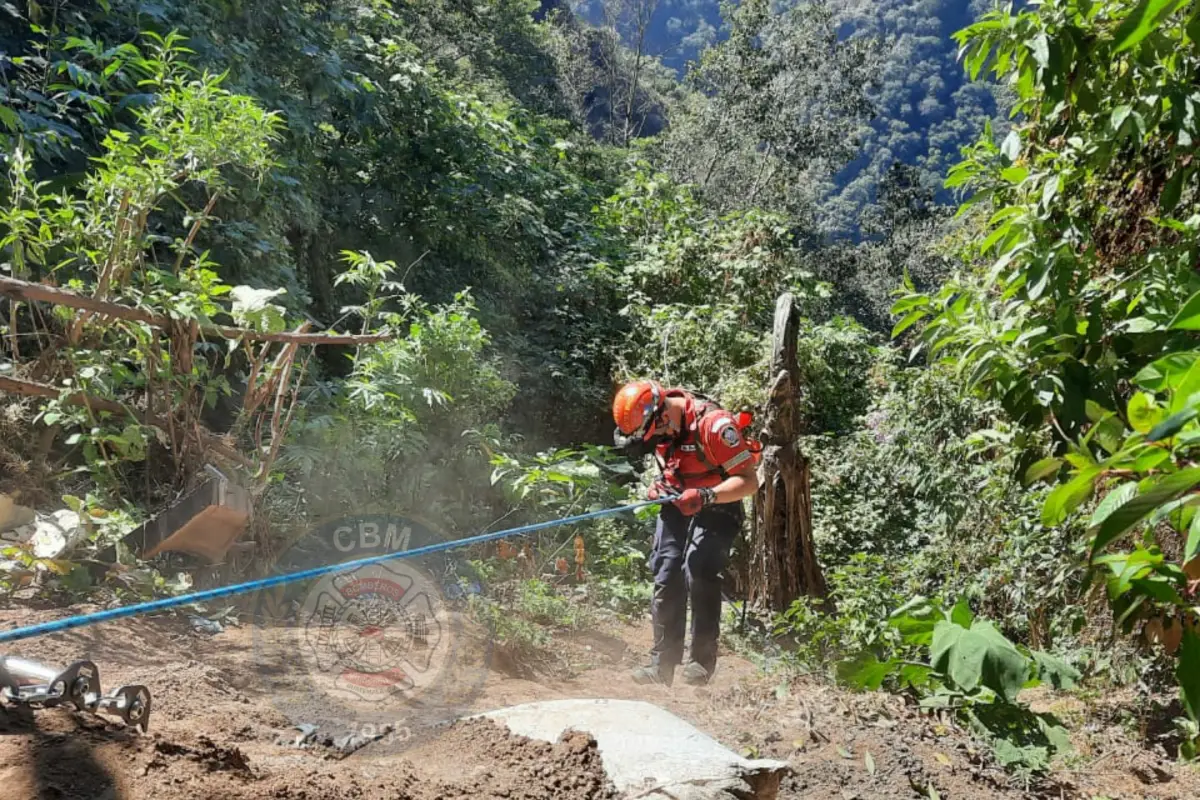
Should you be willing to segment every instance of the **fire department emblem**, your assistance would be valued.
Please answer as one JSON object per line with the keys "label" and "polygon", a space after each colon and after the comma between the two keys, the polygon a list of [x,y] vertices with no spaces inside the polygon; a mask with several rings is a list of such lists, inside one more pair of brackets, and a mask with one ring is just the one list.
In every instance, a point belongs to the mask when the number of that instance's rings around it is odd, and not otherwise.
{"label": "fire department emblem", "polygon": [[325,577],[310,591],[299,616],[304,625],[305,656],[315,670],[333,679],[329,691],[346,696],[348,700],[370,701],[401,692],[411,692],[431,677],[429,673],[440,665],[439,647],[442,643],[442,622],[439,617],[440,596],[420,573],[400,562],[363,566],[349,573]]}
{"label": "fire department emblem", "polygon": [[455,553],[448,551],[420,556],[405,556],[405,551],[421,549],[446,540],[417,520],[384,514],[366,514],[330,520],[294,542],[274,566],[276,574],[292,573],[346,562],[346,567],[312,579],[265,589],[257,595],[254,642],[261,683],[277,709],[293,722],[300,734],[349,752],[383,756],[418,741],[420,732],[461,716],[471,705],[486,680],[492,647],[491,631],[472,620],[467,612],[467,595],[483,589],[461,574]]}

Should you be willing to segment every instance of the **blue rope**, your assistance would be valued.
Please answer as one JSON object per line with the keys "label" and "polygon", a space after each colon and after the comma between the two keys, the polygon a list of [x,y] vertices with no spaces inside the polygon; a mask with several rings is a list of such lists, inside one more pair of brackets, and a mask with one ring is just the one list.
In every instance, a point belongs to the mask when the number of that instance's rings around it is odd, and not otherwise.
{"label": "blue rope", "polygon": [[395,559],[416,557],[524,534],[543,529],[575,523],[671,502],[674,498],[668,497],[578,515],[542,523],[537,523],[453,541],[437,543],[403,551],[364,558],[197,592],[189,594],[86,614],[0,632],[0,643],[10,642],[113,620],[244,593],[358,568]]}

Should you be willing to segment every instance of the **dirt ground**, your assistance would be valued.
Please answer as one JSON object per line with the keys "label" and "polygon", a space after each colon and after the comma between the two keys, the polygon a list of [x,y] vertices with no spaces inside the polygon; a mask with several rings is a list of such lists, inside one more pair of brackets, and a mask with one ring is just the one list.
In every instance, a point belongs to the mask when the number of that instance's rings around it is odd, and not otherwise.
{"label": "dirt ground", "polygon": [[[86,656],[98,664],[105,690],[126,683],[146,684],[154,698],[149,734],[143,736],[105,718],[62,709],[0,708],[0,797],[99,800],[181,800],[185,798],[304,798],[308,800],[477,798],[615,798],[594,742],[584,733],[570,733],[556,744],[525,740],[483,720],[446,721],[407,730],[399,745],[395,731],[381,724],[348,741],[335,720],[320,718],[303,658],[264,656],[261,631],[246,623],[215,634],[195,632],[182,617],[125,620],[21,642],[5,652],[61,666]],[[787,761],[792,769],[779,796],[783,800],[870,800],[874,798],[1156,798],[1200,798],[1198,773],[1135,743],[1119,724],[1088,723],[1076,738],[1079,752],[1047,779],[1027,784],[992,765],[987,753],[951,724],[918,713],[895,696],[849,694],[818,682],[782,685],[739,657],[725,655],[710,687],[639,688],[626,678],[627,669],[641,660],[649,642],[648,624],[576,634],[556,641],[556,665],[550,674],[515,676],[476,662],[480,679],[453,716],[534,701],[569,698],[637,699],[652,702],[684,718],[738,753]],[[62,616],[66,611],[0,610],[0,627],[8,628]],[[311,707],[315,729],[295,728]]]}

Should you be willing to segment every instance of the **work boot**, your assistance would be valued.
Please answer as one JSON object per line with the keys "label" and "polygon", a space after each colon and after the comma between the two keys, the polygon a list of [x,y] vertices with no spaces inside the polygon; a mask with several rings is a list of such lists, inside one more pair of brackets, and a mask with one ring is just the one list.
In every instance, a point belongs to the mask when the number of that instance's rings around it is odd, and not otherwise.
{"label": "work boot", "polygon": [[673,682],[674,672],[674,666],[656,665],[647,665],[634,670],[631,676],[635,683],[641,685],[655,684],[671,686]]}
{"label": "work boot", "polygon": [[708,683],[710,676],[710,672],[698,663],[693,661],[685,665],[682,670],[682,675],[685,683],[691,686],[703,686]]}

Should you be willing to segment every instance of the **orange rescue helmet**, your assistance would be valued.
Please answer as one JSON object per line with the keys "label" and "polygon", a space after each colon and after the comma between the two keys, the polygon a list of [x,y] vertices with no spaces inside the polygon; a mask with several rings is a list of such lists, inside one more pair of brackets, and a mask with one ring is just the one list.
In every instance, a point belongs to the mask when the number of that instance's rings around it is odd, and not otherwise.
{"label": "orange rescue helmet", "polygon": [[643,438],[652,430],[655,420],[659,417],[666,405],[666,393],[659,383],[652,381],[637,381],[626,384],[617,394],[613,403],[613,418],[621,434],[630,437]]}

